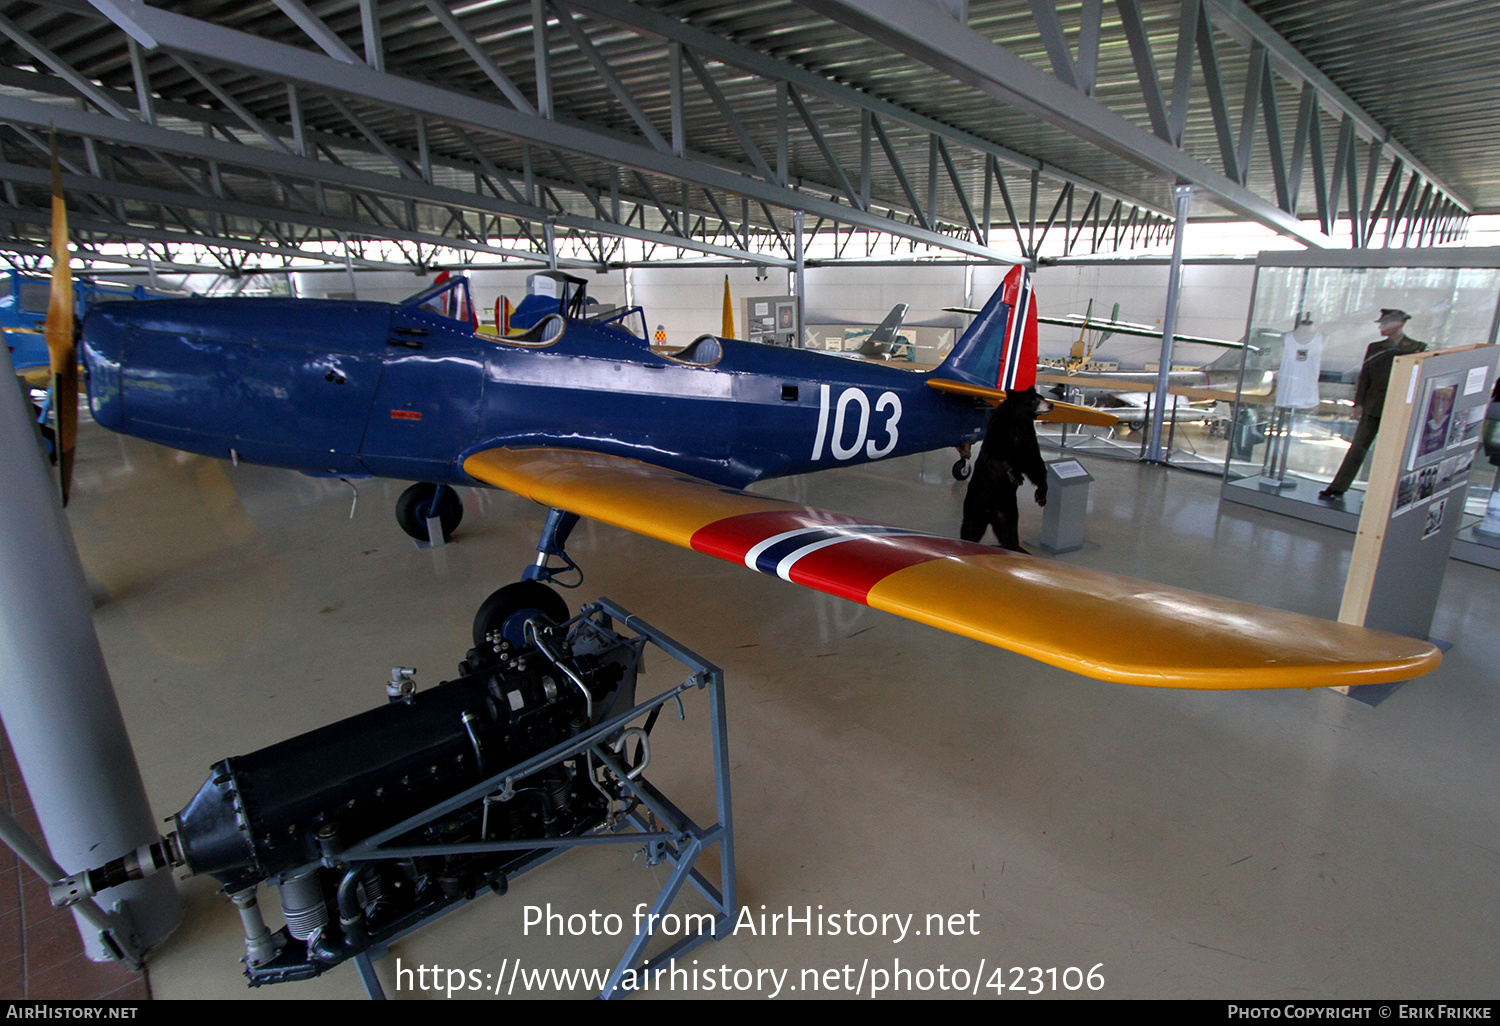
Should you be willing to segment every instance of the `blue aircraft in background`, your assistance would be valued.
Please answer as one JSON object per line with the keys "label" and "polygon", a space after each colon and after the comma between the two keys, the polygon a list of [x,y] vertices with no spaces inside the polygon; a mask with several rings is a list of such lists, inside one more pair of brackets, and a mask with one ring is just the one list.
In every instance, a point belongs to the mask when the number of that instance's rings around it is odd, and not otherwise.
{"label": "blue aircraft in background", "polygon": [[[49,367],[49,353],[44,334],[51,285],[47,278],[27,273],[13,267],[0,268],[0,331],[10,352],[13,368],[21,375],[39,382],[46,377],[45,368]],[[80,317],[96,303],[161,298],[164,294],[144,287],[79,279],[73,282],[75,313]]]}
{"label": "blue aircraft in background", "polygon": [[[198,299],[111,304],[90,312],[80,338],[90,406],[98,424],[187,451],[329,475],[417,480],[398,503],[398,520],[413,537],[452,531],[463,511],[452,485],[489,485],[530,497],[551,508],[534,564],[480,607],[474,641],[521,636],[527,617],[567,618],[567,605],[544,583],[573,567],[564,543],[583,515],[1099,678],[1139,684],[1198,688],[1299,687],[1395,681],[1426,672],[1441,658],[1427,643],[866,521],[745,491],[754,481],[903,456],[975,440],[1006,390],[1031,387],[1036,373],[1036,312],[1026,271],[1016,267],[937,368],[925,372],[706,335],[674,353],[650,348],[639,308],[594,315],[582,280],[550,271],[512,314],[508,335],[478,334],[464,278],[451,279],[400,303],[287,299]],[[1048,418],[1109,424],[1098,411],[1058,403]]]}

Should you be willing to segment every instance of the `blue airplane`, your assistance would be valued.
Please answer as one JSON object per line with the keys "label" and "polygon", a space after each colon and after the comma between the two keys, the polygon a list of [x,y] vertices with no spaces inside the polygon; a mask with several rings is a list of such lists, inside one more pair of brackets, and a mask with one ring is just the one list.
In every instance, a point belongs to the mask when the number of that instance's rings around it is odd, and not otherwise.
{"label": "blue airplane", "polygon": [[[448,280],[399,303],[289,299],[189,299],[103,305],[84,320],[80,350],[94,419],[106,427],[192,452],[330,475],[416,480],[398,505],[398,520],[413,537],[426,538],[433,518],[449,533],[463,512],[452,485],[502,487],[551,507],[533,566],[483,604],[474,622],[475,641],[520,634],[529,615],[566,619],[568,606],[544,583],[574,567],[564,545],[579,516],[590,517],[1102,679],[1146,685],[1205,688],[1298,687],[1373,683],[1410,678],[1433,668],[1441,658],[1428,643],[870,522],[744,491],[759,480],[892,458],[974,441],[1006,390],[1031,387],[1036,371],[1036,313],[1027,273],[1016,267],[939,366],[929,373],[704,335],[678,352],[656,353],[646,341],[640,308],[595,315],[582,280],[550,271],[512,314],[509,335],[477,334],[464,278]],[[1059,403],[1048,418],[1107,423],[1107,414]]]}
{"label": "blue airplane", "polygon": [[[329,475],[393,477],[441,485],[475,485],[467,458],[496,447],[572,449],[637,460],[735,489],[760,480],[915,453],[978,439],[1003,373],[1033,372],[1033,361],[1000,368],[1009,308],[998,293],[939,369],[921,375],[843,360],[834,366],[822,352],[769,347],[706,335],[677,352],[659,354],[625,324],[645,321],[638,307],[593,318],[584,279],[553,272],[533,276],[556,291],[532,293],[516,308],[505,337],[475,332],[465,278],[446,280],[398,304],[280,299],[200,299],[101,309],[85,320],[82,338],[92,412],[100,425],[191,452]],[[1110,424],[1109,416],[1064,404],[1057,416]],[[427,537],[425,521],[402,521],[414,538]]]}

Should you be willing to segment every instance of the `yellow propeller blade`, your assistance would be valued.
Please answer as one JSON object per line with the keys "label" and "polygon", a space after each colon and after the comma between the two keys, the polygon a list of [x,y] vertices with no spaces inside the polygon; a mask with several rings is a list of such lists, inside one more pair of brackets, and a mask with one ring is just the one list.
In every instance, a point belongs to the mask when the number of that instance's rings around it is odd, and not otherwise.
{"label": "yellow propeller blade", "polygon": [[74,297],[69,260],[67,216],[62,186],[55,130],[50,138],[52,195],[51,243],[53,264],[45,334],[50,357],[59,469],[63,504],[67,503],[70,491],[77,431],[77,410],[79,385],[74,323]]}

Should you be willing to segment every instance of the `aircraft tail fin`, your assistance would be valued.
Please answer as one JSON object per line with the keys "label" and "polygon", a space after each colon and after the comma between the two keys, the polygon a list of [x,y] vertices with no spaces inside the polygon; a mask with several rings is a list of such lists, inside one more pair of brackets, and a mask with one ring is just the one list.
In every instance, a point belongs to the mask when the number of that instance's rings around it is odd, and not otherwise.
{"label": "aircraft tail fin", "polygon": [[936,377],[954,379],[1002,391],[1031,388],[1035,385],[1037,362],[1037,314],[1029,274],[1023,266],[1015,265],[944,361],[932,374]]}
{"label": "aircraft tail fin", "polygon": [[894,342],[903,323],[908,310],[908,304],[902,303],[897,303],[882,322],[876,327],[869,338],[870,344],[889,344]]}

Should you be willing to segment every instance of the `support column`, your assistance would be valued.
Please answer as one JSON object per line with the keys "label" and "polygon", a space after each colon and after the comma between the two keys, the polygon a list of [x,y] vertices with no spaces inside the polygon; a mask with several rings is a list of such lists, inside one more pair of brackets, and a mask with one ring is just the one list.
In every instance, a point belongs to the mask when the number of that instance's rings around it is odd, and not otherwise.
{"label": "support column", "polygon": [[793,214],[794,242],[794,265],[796,304],[796,337],[795,348],[803,348],[805,336],[804,331],[805,299],[804,224],[805,215],[803,210],[796,210]]}
{"label": "support column", "polygon": [[[6,482],[0,518],[0,713],[51,854],[68,874],[87,870],[157,839],[158,832],[94,629],[91,600],[74,542],[43,460],[8,353],[0,349],[0,481]],[[122,902],[142,949],[164,938],[181,920],[181,907],[171,875],[164,873],[102,893],[98,902],[107,910]],[[98,962],[108,958],[95,929],[78,920],[87,955]]]}
{"label": "support column", "polygon": [[1170,398],[1168,391],[1171,369],[1176,320],[1179,302],[1184,234],[1193,193],[1192,185],[1177,185],[1174,190],[1176,213],[1172,259],[1170,267],[1158,377],[1154,394],[1151,427],[1145,461],[1160,462],[1164,459],[1161,439],[1166,406]]}
{"label": "support column", "polygon": [[346,275],[349,283],[351,299],[358,299],[356,278],[352,264],[352,258],[350,250],[351,243],[343,233],[338,233],[343,247]]}

